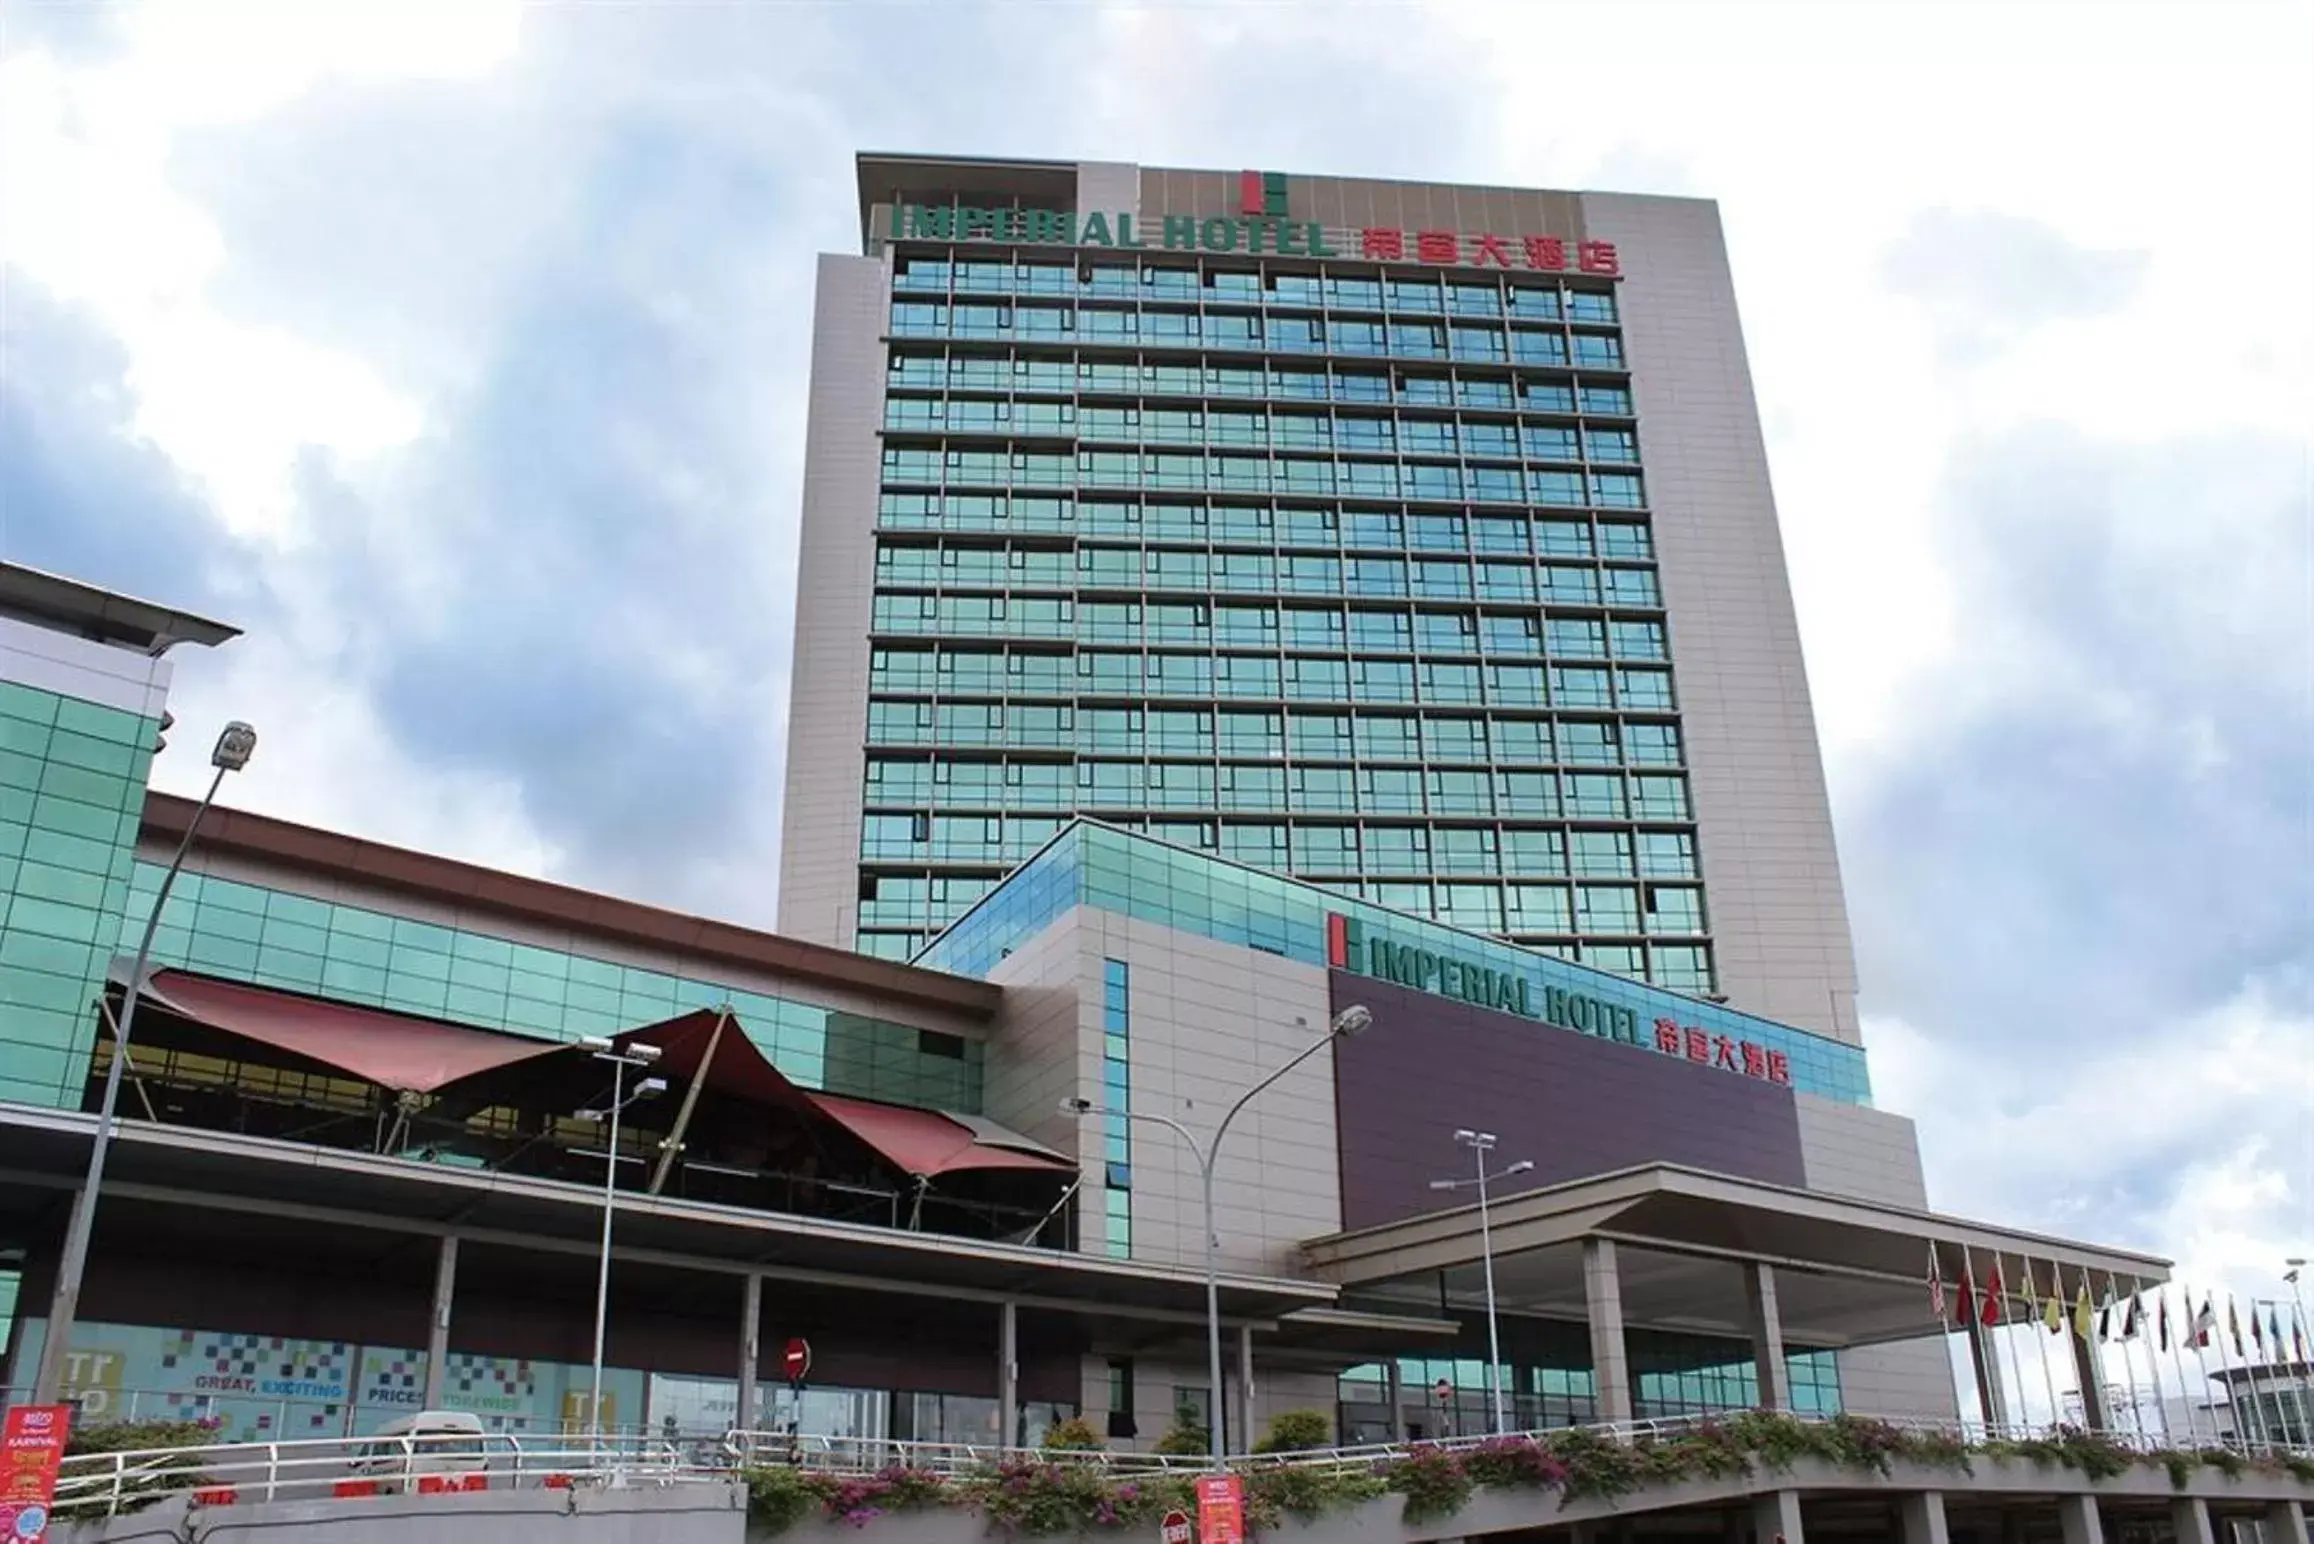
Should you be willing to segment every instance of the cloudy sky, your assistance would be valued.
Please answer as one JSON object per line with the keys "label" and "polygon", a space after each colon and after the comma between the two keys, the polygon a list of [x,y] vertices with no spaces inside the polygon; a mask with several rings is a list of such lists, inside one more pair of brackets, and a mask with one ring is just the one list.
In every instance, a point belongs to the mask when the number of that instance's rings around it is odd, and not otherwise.
{"label": "cloudy sky", "polygon": [[747,921],[772,919],[812,254],[853,244],[852,153],[914,148],[1702,195],[1724,206],[1838,810],[1881,1103],[1917,1114],[1939,1205],[2163,1250],[2193,1275],[2271,1292],[2282,1255],[2314,1252],[2314,603],[2308,440],[2314,405],[2314,9],[2302,4],[1479,4],[713,3],[0,4],[0,554],[236,620],[246,639],[179,666],[179,739],[158,780],[190,788],[211,726],[243,715],[265,739],[234,800],[277,814]]}

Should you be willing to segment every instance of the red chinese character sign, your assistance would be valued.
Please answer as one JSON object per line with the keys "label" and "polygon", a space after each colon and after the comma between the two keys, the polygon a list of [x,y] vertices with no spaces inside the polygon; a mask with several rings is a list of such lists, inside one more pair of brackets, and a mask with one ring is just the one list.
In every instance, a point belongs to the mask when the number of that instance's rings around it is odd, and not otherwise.
{"label": "red chinese character sign", "polygon": [[1195,1481],[1198,1516],[1199,1544],[1244,1544],[1243,1481],[1239,1475],[1203,1475]]}
{"label": "red chinese character sign", "polygon": [[1788,1053],[1725,1034],[1714,1034],[1696,1026],[1682,1026],[1669,1017],[1658,1017],[1653,1024],[1652,1044],[1656,1051],[1745,1076],[1789,1086],[1791,1077]]}
{"label": "red chinese character sign", "polygon": [[1615,243],[1595,240],[1572,242],[1553,236],[1506,237],[1488,232],[1469,236],[1450,231],[1428,230],[1413,232],[1389,228],[1366,228],[1359,230],[1358,255],[1364,259],[1389,262],[1416,261],[1430,265],[1514,268],[1553,273],[1575,271],[1595,276],[1620,277],[1619,255]]}
{"label": "red chinese character sign", "polygon": [[71,1406],[11,1406],[0,1424],[0,1539],[15,1541],[38,1540],[46,1535],[58,1473],[71,1418]]}

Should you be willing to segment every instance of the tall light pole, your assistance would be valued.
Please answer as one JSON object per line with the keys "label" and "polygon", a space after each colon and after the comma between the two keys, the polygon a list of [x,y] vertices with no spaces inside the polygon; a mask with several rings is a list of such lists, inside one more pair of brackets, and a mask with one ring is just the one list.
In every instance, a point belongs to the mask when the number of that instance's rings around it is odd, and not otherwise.
{"label": "tall light pole", "polygon": [[1210,1467],[1217,1473],[1224,1467],[1223,1385],[1214,1184],[1216,1161],[1221,1142],[1237,1115],[1258,1095],[1324,1047],[1360,1033],[1372,1023],[1372,1014],[1365,1006],[1353,1004],[1335,1014],[1326,1033],[1241,1094],[1227,1110],[1203,1147],[1183,1124],[1169,1116],[1133,1111],[1108,1111],[1083,1098],[1063,1099],[1060,1111],[1073,1116],[1112,1115],[1159,1124],[1171,1130],[1187,1145],[1200,1168],[1203,1198],[1204,1262],[1209,1378],[1208,1442]]}
{"label": "tall light pole", "polygon": [[[212,751],[213,780],[194,811],[158,887],[123,994],[121,1009],[113,1021],[115,1043],[101,1101],[98,1123],[83,1184],[74,1201],[49,1312],[33,1396],[34,1404],[55,1404],[60,1391],[76,1318],[97,1202],[117,1116],[119,1093],[129,1054],[130,1037],[156,934],[168,897],[226,774],[245,767],[256,745],[256,733],[249,724],[237,720],[226,724]],[[100,1016],[105,1005],[99,995]]]}
{"label": "tall light pole", "polygon": [[607,1040],[591,1037],[578,1042],[593,1052],[595,1059],[611,1063],[614,1079],[611,1099],[604,1109],[589,1108],[574,1112],[577,1119],[606,1123],[608,1139],[596,1310],[594,1327],[589,1422],[590,1441],[599,1443],[601,1432],[601,1403],[613,1221],[615,1215],[617,1147],[621,1114],[628,1105],[664,1092],[667,1085],[663,1079],[645,1078],[630,1095],[624,1092],[623,1077],[628,1068],[645,1068],[658,1061],[662,1053],[658,1047],[632,1042],[622,1049]]}
{"label": "tall light pole", "polygon": [[[2297,1381],[2301,1419],[2300,1446],[2314,1446],[2314,1360],[2301,1353],[2297,1358]],[[2286,1268],[2283,1279],[2292,1287],[2292,1301],[2296,1316],[2293,1325],[2293,1350],[2309,1329],[2300,1275],[2308,1262],[2302,1257],[2291,1257],[2285,1260]]]}
{"label": "tall light pole", "polygon": [[1491,1175],[1487,1168],[1489,1157],[1498,1142],[1495,1134],[1462,1128],[1454,1132],[1454,1140],[1474,1151],[1475,1171],[1471,1179],[1443,1179],[1429,1182],[1432,1191],[1450,1192],[1475,1185],[1478,1199],[1489,1350],[1489,1374],[1493,1435],[1507,1434],[1501,1375],[1501,1359],[1494,1278],[1492,1268],[1488,1183],[1533,1170],[1532,1160],[1520,1160]]}

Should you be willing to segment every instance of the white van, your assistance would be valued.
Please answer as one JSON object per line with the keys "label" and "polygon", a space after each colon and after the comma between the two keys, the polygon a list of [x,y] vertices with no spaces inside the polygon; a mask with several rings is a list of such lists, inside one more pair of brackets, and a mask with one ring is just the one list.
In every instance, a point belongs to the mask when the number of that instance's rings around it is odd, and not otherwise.
{"label": "white van", "polygon": [[421,1412],[392,1420],[356,1447],[350,1467],[353,1484],[363,1493],[393,1494],[406,1492],[481,1488],[488,1470],[489,1446],[480,1417],[469,1412],[438,1410]]}

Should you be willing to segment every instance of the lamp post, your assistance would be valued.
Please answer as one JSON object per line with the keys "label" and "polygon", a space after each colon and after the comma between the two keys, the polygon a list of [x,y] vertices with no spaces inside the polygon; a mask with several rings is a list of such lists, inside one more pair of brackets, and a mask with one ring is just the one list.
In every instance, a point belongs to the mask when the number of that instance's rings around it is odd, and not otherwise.
{"label": "lamp post", "polygon": [[1305,1048],[1236,1097],[1202,1148],[1188,1128],[1172,1117],[1144,1112],[1106,1110],[1081,1097],[1062,1100],[1061,1112],[1081,1118],[1093,1115],[1115,1115],[1162,1125],[1181,1138],[1199,1164],[1203,1198],[1204,1262],[1209,1378],[1208,1445],[1211,1469],[1220,1473],[1224,1460],[1223,1387],[1214,1186],[1215,1166],[1220,1145],[1234,1119],[1252,1099],[1323,1048],[1359,1033],[1372,1024],[1372,1014],[1365,1006],[1353,1004],[1334,1015],[1326,1035]]}
{"label": "lamp post", "polygon": [[1492,1266],[1488,1183],[1533,1170],[1532,1160],[1521,1160],[1491,1175],[1487,1169],[1488,1158],[1498,1142],[1494,1133],[1462,1128],[1454,1133],[1454,1141],[1472,1149],[1476,1166],[1473,1179],[1446,1179],[1430,1181],[1432,1191],[1451,1192],[1474,1185],[1477,1191],[1482,1248],[1482,1258],[1489,1350],[1489,1377],[1493,1434],[1499,1436],[1506,1433],[1495,1287]]}
{"label": "lamp post", "polygon": [[[122,1008],[113,1022],[115,1044],[100,1105],[98,1123],[83,1184],[74,1201],[49,1312],[33,1396],[35,1404],[55,1404],[61,1388],[84,1275],[99,1191],[117,1118],[117,1107],[135,1016],[160,919],[199,828],[227,774],[245,767],[254,749],[257,734],[249,724],[236,720],[225,725],[212,751],[213,780],[194,811],[158,887],[123,994]],[[100,1016],[105,1005],[99,996]]]}
{"label": "lamp post", "polygon": [[[2297,1364],[2296,1377],[2301,1419],[2299,1441],[2301,1447],[2314,1446],[2314,1361],[2302,1353],[2295,1359]],[[2284,1281],[2291,1286],[2295,1317],[2293,1323],[2293,1350],[2309,1330],[2300,1275],[2308,1262],[2302,1257],[2289,1257],[2285,1262]],[[2285,1358],[2285,1366],[2292,1359]]]}
{"label": "lamp post", "polygon": [[646,1077],[631,1094],[624,1093],[623,1074],[630,1068],[641,1069],[659,1061],[661,1048],[633,1042],[622,1049],[607,1040],[590,1036],[578,1043],[613,1068],[612,1098],[603,1109],[587,1108],[574,1113],[577,1119],[607,1124],[606,1173],[593,1346],[589,1422],[590,1442],[599,1443],[601,1435],[601,1403],[613,1221],[615,1213],[617,1148],[621,1113],[627,1106],[665,1091],[665,1080]]}

